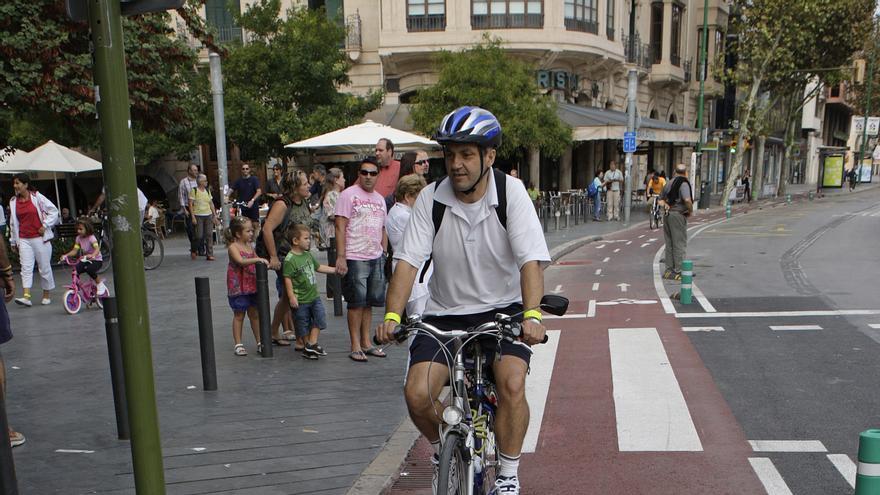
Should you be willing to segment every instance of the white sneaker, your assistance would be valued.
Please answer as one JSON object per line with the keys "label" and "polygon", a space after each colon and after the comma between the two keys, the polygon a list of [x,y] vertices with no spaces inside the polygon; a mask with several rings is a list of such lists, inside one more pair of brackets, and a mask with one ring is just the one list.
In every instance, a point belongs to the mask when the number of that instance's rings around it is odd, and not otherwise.
{"label": "white sneaker", "polygon": [[494,487],[490,493],[490,495],[519,495],[520,491],[520,487],[517,476],[509,477],[497,476]]}
{"label": "white sneaker", "polygon": [[24,297],[14,299],[15,303],[23,306],[30,307],[32,306],[32,302],[30,298]]}
{"label": "white sneaker", "polygon": [[41,301],[42,306],[43,305],[47,305],[51,304],[51,299],[47,298],[43,298]]}
{"label": "white sneaker", "polygon": [[97,293],[98,297],[106,297],[108,294],[108,289],[104,283],[103,281],[97,285]]}

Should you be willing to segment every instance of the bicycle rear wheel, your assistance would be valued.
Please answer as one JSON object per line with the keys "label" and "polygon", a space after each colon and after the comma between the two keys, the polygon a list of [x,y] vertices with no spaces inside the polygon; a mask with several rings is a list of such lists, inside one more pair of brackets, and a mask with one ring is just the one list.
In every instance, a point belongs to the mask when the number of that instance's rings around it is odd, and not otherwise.
{"label": "bicycle rear wheel", "polygon": [[448,436],[441,450],[438,469],[438,475],[437,494],[444,493],[450,495],[470,495],[470,491],[467,485],[467,473],[470,465],[465,461],[464,452],[465,446],[462,438],[457,434],[453,433]]}
{"label": "bicycle rear wheel", "polygon": [[111,264],[111,254],[112,244],[107,237],[103,237],[100,241],[100,250],[102,258],[102,263],[98,270],[98,273],[104,273],[110,268]]}
{"label": "bicycle rear wheel", "polygon": [[151,270],[159,267],[164,259],[164,245],[161,240],[155,232],[148,230],[141,230],[144,259],[144,266],[145,270]]}

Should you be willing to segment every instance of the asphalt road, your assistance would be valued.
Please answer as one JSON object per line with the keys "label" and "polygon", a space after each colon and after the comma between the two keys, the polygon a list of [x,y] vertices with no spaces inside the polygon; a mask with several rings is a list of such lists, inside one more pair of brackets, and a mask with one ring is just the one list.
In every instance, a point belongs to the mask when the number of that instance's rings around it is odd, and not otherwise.
{"label": "asphalt road", "polygon": [[[878,391],[880,328],[880,299],[876,292],[880,275],[880,194],[877,190],[751,212],[704,229],[689,244],[688,256],[695,261],[696,281],[709,304],[676,309],[692,314],[678,315],[683,326],[714,329],[687,333],[750,441],[794,441],[787,444],[765,444],[775,452],[762,452],[756,447],[754,457],[768,458],[790,492],[798,495],[853,493],[845,475],[857,458],[859,432],[880,424],[880,395]],[[765,473],[772,471],[764,460]]]}

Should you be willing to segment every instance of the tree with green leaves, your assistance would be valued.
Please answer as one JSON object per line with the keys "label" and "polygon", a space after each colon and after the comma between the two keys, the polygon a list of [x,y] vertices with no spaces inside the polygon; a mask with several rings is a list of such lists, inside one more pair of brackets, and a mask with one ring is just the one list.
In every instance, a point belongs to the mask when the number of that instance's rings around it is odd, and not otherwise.
{"label": "tree with green leaves", "polygon": [[[248,40],[245,44],[227,45],[227,55],[223,58],[224,99],[228,140],[240,148],[244,157],[257,161],[281,155],[283,146],[291,142],[327,132],[359,122],[366,113],[378,107],[382,99],[382,92],[374,92],[364,97],[339,92],[339,88],[347,84],[350,64],[340,47],[344,41],[345,27],[327,18],[323,10],[310,10],[304,7],[292,7],[281,17],[280,0],[260,0],[248,6],[243,14],[233,13],[236,23],[246,31]],[[202,114],[195,119],[200,128],[196,135],[211,134],[213,127],[209,95],[201,95],[206,99]]]}
{"label": "tree with green leaves", "polygon": [[[806,101],[803,92],[808,82],[817,78],[821,81],[832,81],[840,77],[841,71],[827,69],[848,65],[853,53],[861,46],[862,38],[868,31],[874,6],[873,0],[735,0],[731,8],[732,18],[731,30],[737,38],[728,49],[734,50],[737,60],[736,67],[724,71],[723,78],[744,93],[737,110],[739,127],[737,133],[737,149],[744,150],[745,139],[755,136],[769,112],[781,102],[788,102],[786,119],[790,127]],[[726,180],[722,201],[726,201],[735,184],[736,177],[742,173],[744,153],[737,153],[733,166]],[[770,98],[758,98],[763,92],[769,92]],[[787,132],[790,136],[789,149],[794,136],[793,132]]]}
{"label": "tree with green leaves", "polygon": [[524,149],[540,149],[543,154],[553,157],[559,157],[571,143],[572,136],[571,129],[556,115],[556,104],[550,97],[541,95],[534,74],[534,68],[506,53],[500,39],[485,38],[483,42],[463,51],[456,52],[442,51],[437,54],[435,61],[439,75],[437,84],[419,91],[411,112],[415,129],[430,137],[446,114],[458,107],[468,105],[478,106],[493,112],[502,124],[504,137],[499,153],[503,157],[510,157]]}
{"label": "tree with green leaves", "polygon": [[[73,22],[66,16],[63,0],[8,0],[0,3],[0,144],[29,150],[50,139],[66,145],[94,150],[98,148],[98,134],[88,28],[87,24]],[[169,13],[156,13],[125,18],[123,22],[133,130],[137,163],[144,164],[169,153],[185,153],[194,146],[189,118],[188,91],[197,63],[195,51],[172,35]]]}

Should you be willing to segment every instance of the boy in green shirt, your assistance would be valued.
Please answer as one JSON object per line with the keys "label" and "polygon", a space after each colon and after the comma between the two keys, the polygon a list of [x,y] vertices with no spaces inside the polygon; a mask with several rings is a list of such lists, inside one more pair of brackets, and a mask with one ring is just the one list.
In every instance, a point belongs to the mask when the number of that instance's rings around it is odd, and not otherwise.
{"label": "boy in green shirt", "polygon": [[327,354],[317,342],[320,330],[326,329],[326,318],[323,304],[319,296],[315,273],[336,274],[336,268],[319,264],[310,250],[311,241],[309,228],[301,224],[294,224],[288,228],[287,234],[292,248],[283,261],[283,274],[285,286],[294,317],[294,325],[297,343],[297,347],[302,346],[302,353],[304,358],[315,360]]}

